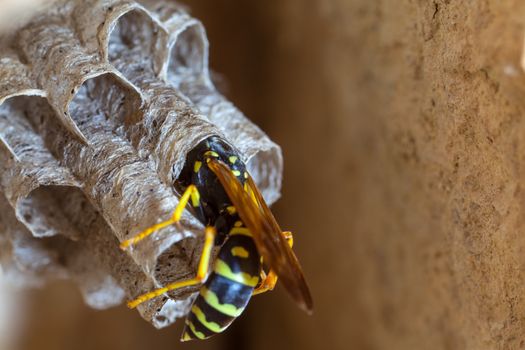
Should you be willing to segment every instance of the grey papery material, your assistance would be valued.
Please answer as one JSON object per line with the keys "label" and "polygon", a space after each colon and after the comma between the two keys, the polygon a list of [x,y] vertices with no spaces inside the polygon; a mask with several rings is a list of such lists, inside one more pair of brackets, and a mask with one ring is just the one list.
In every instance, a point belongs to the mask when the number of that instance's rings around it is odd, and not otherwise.
{"label": "grey papery material", "polygon": [[[279,147],[216,90],[210,79],[208,64],[208,44],[202,24],[187,14],[184,8],[171,1],[140,4],[130,1],[109,1],[80,0],[61,2],[34,17],[30,22],[1,38],[0,42],[5,48],[0,59],[0,258],[5,276],[21,285],[35,285],[52,278],[70,278],[78,284],[87,304],[96,308],[110,307],[159,286],[194,275],[202,239],[202,225],[186,210],[181,223],[161,230],[124,253],[118,247],[119,243],[144,229],[169,217],[179,201],[172,184],[184,165],[186,154],[201,140],[211,135],[221,135],[239,150],[269,203],[278,199],[281,184],[282,158]],[[196,288],[189,288],[142,304],[139,308],[141,315],[157,327],[164,327],[187,313]]]}

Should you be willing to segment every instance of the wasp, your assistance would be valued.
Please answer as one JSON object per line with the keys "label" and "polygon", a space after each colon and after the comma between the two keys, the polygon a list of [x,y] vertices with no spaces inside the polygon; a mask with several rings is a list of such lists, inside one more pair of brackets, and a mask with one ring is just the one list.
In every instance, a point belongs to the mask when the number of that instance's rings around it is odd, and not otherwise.
{"label": "wasp", "polygon": [[[190,204],[196,217],[205,225],[203,246],[195,278],[173,283],[139,296],[127,304],[130,308],[171,291],[190,286],[202,284],[199,292],[186,319],[181,341],[205,339],[222,332],[242,313],[252,296],[273,289],[278,279],[301,308],[310,313],[313,307],[313,301],[298,260],[292,250],[293,238],[291,233],[282,231],[246,168],[238,152],[219,136],[211,136],[201,142],[188,153],[184,167],[174,185],[181,195],[180,200],[171,218],[149,228],[121,243],[121,248],[125,249],[139,242],[160,229],[178,222],[186,206]],[[221,246],[213,265],[213,270],[209,274],[209,268],[212,251],[215,246]]]}

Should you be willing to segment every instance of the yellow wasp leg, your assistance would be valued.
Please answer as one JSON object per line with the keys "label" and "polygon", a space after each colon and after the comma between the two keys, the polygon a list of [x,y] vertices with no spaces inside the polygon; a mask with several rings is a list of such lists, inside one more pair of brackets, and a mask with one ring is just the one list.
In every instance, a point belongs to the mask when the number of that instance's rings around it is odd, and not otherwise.
{"label": "yellow wasp leg", "polygon": [[217,232],[214,226],[207,226],[205,229],[205,239],[196,275],[194,278],[188,280],[172,283],[166,286],[144,294],[127,303],[128,307],[133,309],[142,303],[157,297],[167,292],[175,290],[183,287],[195,285],[202,283],[206,277],[208,273],[211,254]]}
{"label": "yellow wasp leg", "polygon": [[[267,275],[262,269],[261,272],[261,279],[262,281],[258,287],[253,291],[253,295],[261,294],[262,293],[273,290],[277,282],[278,277],[271,268]],[[287,231],[282,233],[284,237],[287,241],[291,249],[293,246],[293,236],[291,232]]]}
{"label": "yellow wasp leg", "polygon": [[179,221],[182,215],[183,211],[190,199],[195,202],[199,196],[198,191],[195,185],[189,185],[181,197],[179,202],[173,213],[172,217],[168,220],[162,222],[152,226],[133,237],[129,239],[124,241],[120,244],[120,248],[124,250],[128,248],[129,246],[134,245],[149,236],[156,231],[173,224]]}
{"label": "yellow wasp leg", "polygon": [[256,295],[261,294],[265,292],[273,290],[277,282],[278,278],[273,271],[271,269],[267,275],[264,271],[262,271],[261,276],[262,281],[260,285],[253,291],[252,295]]}

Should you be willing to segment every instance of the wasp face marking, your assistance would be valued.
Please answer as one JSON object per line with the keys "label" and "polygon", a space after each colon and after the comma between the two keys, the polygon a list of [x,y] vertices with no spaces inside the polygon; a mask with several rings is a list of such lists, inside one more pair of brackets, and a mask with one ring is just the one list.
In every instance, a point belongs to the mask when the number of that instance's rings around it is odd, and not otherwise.
{"label": "wasp face marking", "polygon": [[[218,237],[217,242],[220,243],[224,241],[234,222],[238,219],[238,214],[223,187],[219,182],[216,176],[209,167],[210,161],[217,159],[229,166],[239,180],[246,181],[242,175],[246,170],[245,165],[236,150],[221,138],[216,136],[212,136],[201,142],[192,150],[188,154],[185,165],[174,184],[177,190],[182,194],[188,186],[193,185],[197,188],[200,195],[198,199],[199,204],[195,206],[194,215],[205,225],[215,225],[218,232]],[[197,204],[197,198],[192,198],[192,204]]]}
{"label": "wasp face marking", "polygon": [[219,154],[217,152],[210,150],[206,152],[205,151],[204,156],[210,157],[209,156],[217,158],[219,158]]}

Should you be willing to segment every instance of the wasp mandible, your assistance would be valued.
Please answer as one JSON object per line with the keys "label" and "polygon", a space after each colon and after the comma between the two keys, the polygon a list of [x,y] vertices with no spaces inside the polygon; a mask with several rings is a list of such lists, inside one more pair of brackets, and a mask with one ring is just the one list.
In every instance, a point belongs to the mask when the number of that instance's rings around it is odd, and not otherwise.
{"label": "wasp mandible", "polygon": [[[188,153],[184,167],[176,182],[176,186],[183,194],[171,218],[147,229],[132,238],[121,243],[121,248],[125,249],[139,242],[161,228],[171,225],[179,221],[185,207],[190,203],[196,217],[205,225],[205,237],[196,276],[191,279],[173,283],[140,296],[127,303],[131,309],[144,302],[170,291],[189,286],[203,284],[187,318],[181,340],[204,339],[224,331],[243,311],[252,296],[273,289],[279,277],[288,292],[301,308],[308,312],[312,311],[313,301],[298,261],[292,250],[293,239],[291,233],[282,231],[246,168],[238,152],[219,136],[211,136],[201,142]],[[219,254],[213,264],[213,271],[208,275],[212,248],[220,245]],[[269,266],[269,271],[265,272],[265,266]]]}

